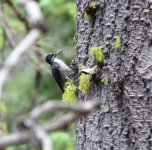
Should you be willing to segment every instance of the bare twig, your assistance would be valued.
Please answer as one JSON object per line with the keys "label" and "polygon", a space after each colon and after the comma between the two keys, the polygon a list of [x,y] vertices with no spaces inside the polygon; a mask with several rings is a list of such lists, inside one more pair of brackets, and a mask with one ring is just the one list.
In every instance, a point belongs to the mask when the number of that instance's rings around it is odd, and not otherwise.
{"label": "bare twig", "polygon": [[[52,122],[45,125],[41,126],[41,128],[44,132],[48,132],[55,131],[61,129],[65,127],[75,120],[79,119],[82,116],[84,116],[97,109],[97,108],[100,104],[100,102],[94,103],[93,102],[91,106],[91,103],[90,102],[86,103],[80,104],[69,105],[72,107],[69,109],[73,110],[74,107],[79,108],[78,110],[78,114],[75,109],[74,111],[67,114],[61,118],[56,121],[57,122]],[[11,135],[3,137],[0,140],[0,148],[3,148],[14,145],[26,143],[32,138],[34,137],[34,134],[30,128],[28,129],[30,130],[20,132],[20,133],[11,134]],[[62,107],[64,108],[68,108],[67,105],[66,107]],[[79,112],[83,112],[84,113],[79,113]],[[56,107],[55,105],[54,107]]]}

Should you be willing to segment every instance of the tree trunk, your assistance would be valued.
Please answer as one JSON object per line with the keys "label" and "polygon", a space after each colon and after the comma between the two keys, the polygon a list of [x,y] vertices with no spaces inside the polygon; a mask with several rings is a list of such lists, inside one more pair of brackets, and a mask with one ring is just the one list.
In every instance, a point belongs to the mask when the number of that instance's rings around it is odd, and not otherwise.
{"label": "tree trunk", "polygon": [[91,47],[103,47],[104,54],[105,58],[103,62],[98,65],[98,79],[102,80],[106,78],[109,82],[105,84],[101,82],[92,81],[90,92],[87,94],[83,94],[79,91],[78,96],[81,101],[94,100],[98,99],[101,100],[101,106],[96,112],[84,118],[82,118],[78,121],[76,130],[77,134],[76,150],[135,150],[152,150],[152,0],[97,0],[92,2],[91,0],[77,0],[77,52],[78,64],[82,64],[88,67],[96,66],[96,61],[89,54]]}

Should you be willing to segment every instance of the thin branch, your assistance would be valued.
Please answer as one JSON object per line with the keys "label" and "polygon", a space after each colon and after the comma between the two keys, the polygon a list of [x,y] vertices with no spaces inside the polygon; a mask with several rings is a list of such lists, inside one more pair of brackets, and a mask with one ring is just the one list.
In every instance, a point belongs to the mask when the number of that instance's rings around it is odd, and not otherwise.
{"label": "thin branch", "polygon": [[10,136],[2,137],[0,139],[0,149],[3,148],[5,148],[9,146],[16,145],[17,145],[28,142],[33,136],[34,138],[34,133],[29,131],[22,131],[24,132],[20,132],[15,134],[8,135]]}
{"label": "thin branch", "polygon": [[83,116],[87,115],[89,112],[87,113],[82,114],[71,112],[65,115],[53,122],[51,121],[43,126],[43,128],[46,132],[50,132],[66,128],[68,125],[76,120],[77,120]]}
{"label": "thin branch", "polygon": [[27,19],[19,10],[16,6],[17,5],[13,5],[15,4],[11,1],[13,0],[5,0],[6,3],[10,6],[17,17],[20,21],[24,22],[26,29],[29,30],[30,28],[30,27],[29,23]]}
{"label": "thin branch", "polygon": [[90,113],[94,111],[99,107],[101,102],[99,101],[95,101],[97,102],[87,102],[80,104],[69,105],[69,108],[68,105],[64,107],[65,106],[61,107],[64,109],[73,111],[58,119],[57,121],[48,123],[47,124],[43,126],[43,129],[48,132],[54,131],[65,128],[68,125],[74,121],[79,119],[80,117],[85,116]]}
{"label": "thin branch", "polygon": [[71,105],[56,101],[51,101],[53,100],[49,101],[48,101],[40,106],[39,106],[35,108],[30,112],[29,117],[31,119],[36,119],[40,117],[42,115],[48,112],[50,112],[56,110],[60,110],[62,109],[78,113],[80,114],[81,112],[81,114],[88,113],[88,111],[97,105],[97,106],[101,103],[98,101],[92,102],[88,102],[84,105],[80,104],[73,104]]}
{"label": "thin branch", "polygon": [[0,18],[1,22],[0,22],[4,30],[9,42],[12,48],[13,46],[13,49],[16,45],[16,41],[15,41],[10,29],[9,28],[7,22],[5,18],[5,16],[2,10],[2,6],[0,6]]}

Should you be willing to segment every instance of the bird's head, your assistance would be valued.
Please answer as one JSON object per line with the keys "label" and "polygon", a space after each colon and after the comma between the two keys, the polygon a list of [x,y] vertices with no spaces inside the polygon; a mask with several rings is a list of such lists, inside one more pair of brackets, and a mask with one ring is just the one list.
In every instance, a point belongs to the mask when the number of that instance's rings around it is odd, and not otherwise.
{"label": "bird's head", "polygon": [[46,56],[46,62],[51,65],[52,65],[53,62],[56,57],[62,50],[59,50],[59,51],[55,53],[51,53]]}

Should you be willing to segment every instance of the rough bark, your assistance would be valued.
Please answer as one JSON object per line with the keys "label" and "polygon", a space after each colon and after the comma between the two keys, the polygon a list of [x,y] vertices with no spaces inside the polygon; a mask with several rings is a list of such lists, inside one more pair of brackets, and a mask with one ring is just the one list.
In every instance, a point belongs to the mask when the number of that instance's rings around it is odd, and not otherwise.
{"label": "rough bark", "polygon": [[[76,150],[113,150],[111,149],[119,150],[152,150],[152,0],[99,0],[93,1],[99,5],[98,15],[93,16],[93,20],[89,20],[85,19],[84,14],[91,0],[77,0],[77,53],[78,63],[90,67],[96,64],[88,54],[90,48],[94,46],[103,46],[105,57],[104,63],[100,67],[100,71],[99,76],[107,76],[111,79],[109,85],[104,85],[98,82],[98,83],[93,82],[89,94],[85,96],[80,92],[78,93],[79,97],[82,101],[101,99],[101,104],[100,109],[87,117],[80,119],[77,125],[77,137]],[[113,45],[115,36],[119,36],[121,40],[121,48],[115,49]],[[104,108],[110,108],[110,113],[104,113]]]}

